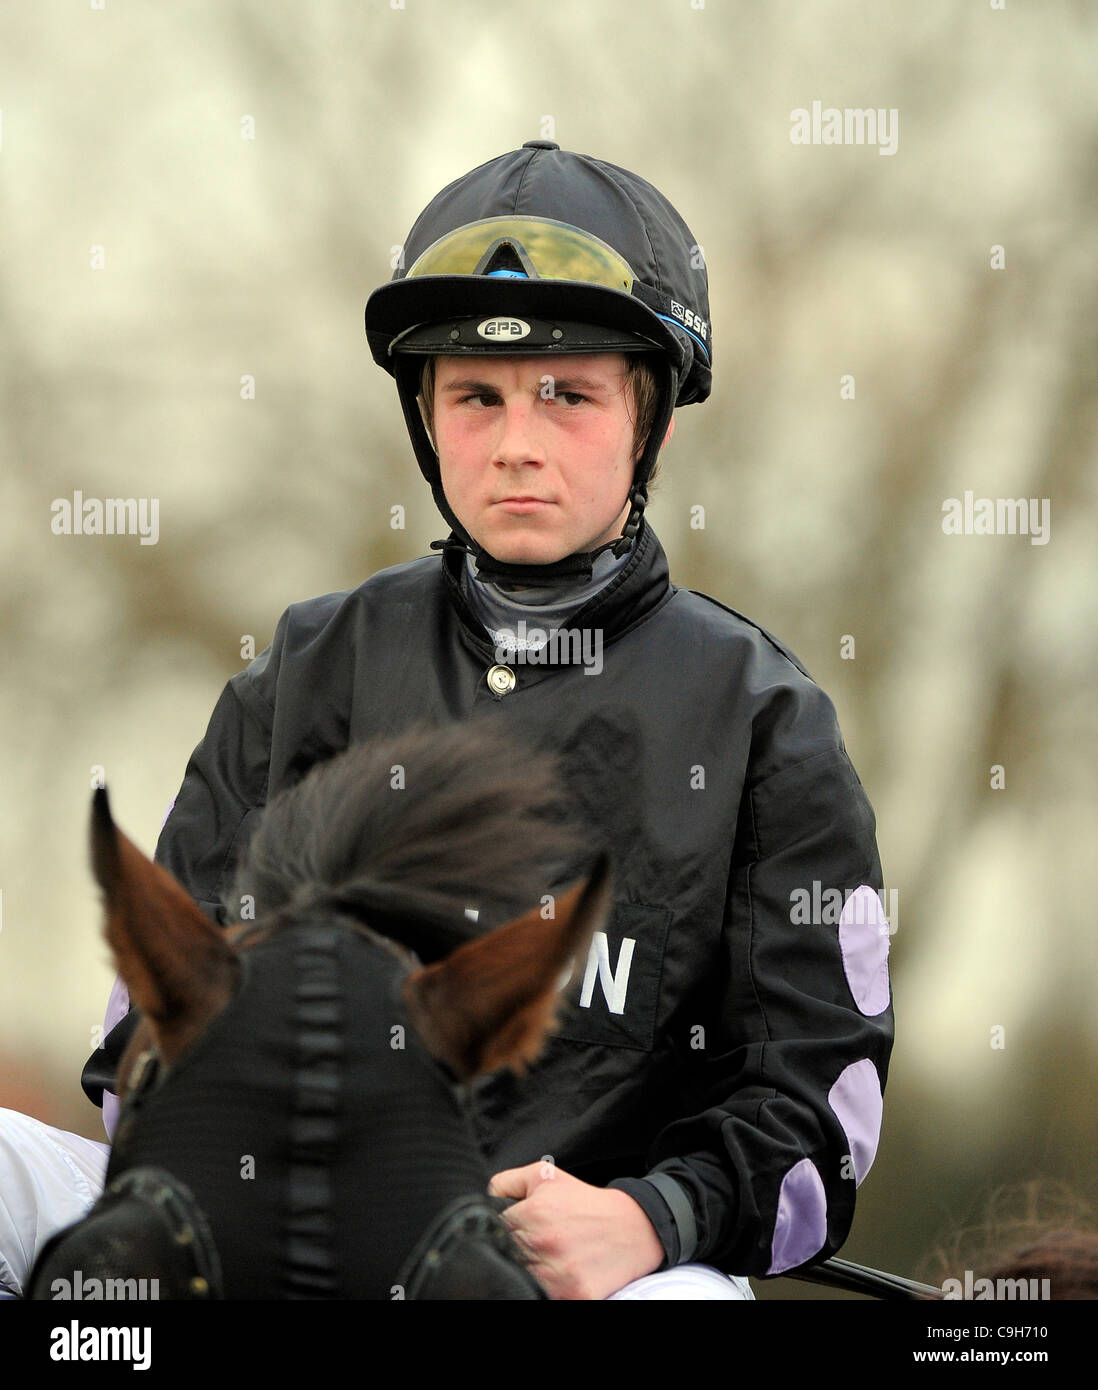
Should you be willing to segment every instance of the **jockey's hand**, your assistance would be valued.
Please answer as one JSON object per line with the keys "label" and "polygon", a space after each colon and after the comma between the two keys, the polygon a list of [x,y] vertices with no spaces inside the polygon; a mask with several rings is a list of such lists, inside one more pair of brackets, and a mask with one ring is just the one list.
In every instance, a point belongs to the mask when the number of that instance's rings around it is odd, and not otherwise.
{"label": "jockey's hand", "polygon": [[641,1206],[621,1190],[593,1187],[545,1161],[496,1173],[489,1184],[489,1194],[518,1199],[502,1216],[530,1262],[528,1266],[552,1298],[564,1300],[602,1300],[631,1281],[656,1270],[664,1259],[664,1248]]}

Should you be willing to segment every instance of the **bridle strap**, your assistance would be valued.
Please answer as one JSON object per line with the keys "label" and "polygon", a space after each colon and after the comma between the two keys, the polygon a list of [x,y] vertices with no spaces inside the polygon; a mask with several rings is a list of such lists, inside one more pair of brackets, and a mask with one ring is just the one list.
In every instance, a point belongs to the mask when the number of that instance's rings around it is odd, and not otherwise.
{"label": "bridle strap", "polygon": [[337,949],[345,930],[339,924],[299,928],[295,964],[295,1033],[297,1056],[289,1134],[290,1165],[287,1207],[286,1275],[288,1296],[298,1298],[332,1298],[338,1294],[339,1282],[335,1251],[336,1231],[332,1169],[340,1139],[340,1116],[344,1063],[344,997]]}

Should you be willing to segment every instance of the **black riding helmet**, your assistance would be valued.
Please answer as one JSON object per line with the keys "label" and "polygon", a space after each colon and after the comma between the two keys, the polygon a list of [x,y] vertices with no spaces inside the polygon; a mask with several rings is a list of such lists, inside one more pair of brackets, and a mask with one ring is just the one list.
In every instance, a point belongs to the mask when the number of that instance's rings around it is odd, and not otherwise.
{"label": "black riding helmet", "polygon": [[[374,359],[394,376],[419,465],[454,536],[448,541],[472,552],[482,573],[516,580],[564,575],[590,577],[594,557],[604,548],[624,555],[641,524],[650,477],[674,407],[707,399],[711,382],[711,341],[706,270],[700,247],[675,209],[657,189],[633,173],[591,157],[562,150],[552,141],[532,141],[454,181],[433,199],[414,224],[391,282],[373,292],[366,305],[366,332]],[[424,357],[432,354],[489,353],[548,355],[608,351],[651,352],[660,394],[655,419],[635,471],[630,512],[621,538],[589,554],[571,555],[552,565],[526,566],[496,562],[463,528],[444,497],[437,457],[417,404]]]}

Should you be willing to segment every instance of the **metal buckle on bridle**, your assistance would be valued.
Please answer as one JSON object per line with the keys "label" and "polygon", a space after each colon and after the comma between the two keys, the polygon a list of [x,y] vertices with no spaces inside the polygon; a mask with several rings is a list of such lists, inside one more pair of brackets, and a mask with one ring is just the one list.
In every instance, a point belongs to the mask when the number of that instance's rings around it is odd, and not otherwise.
{"label": "metal buckle on bridle", "polygon": [[112,1156],[123,1148],[143,1103],[159,1086],[163,1078],[159,1055],[151,1045],[139,1054],[132,1069],[125,1099],[120,1109],[113,1139]]}
{"label": "metal buckle on bridle", "polygon": [[112,1180],[86,1216],[53,1237],[41,1251],[27,1285],[29,1299],[57,1298],[56,1287],[60,1281],[71,1289],[79,1282],[86,1288],[92,1280],[112,1290],[145,1284],[141,1292],[97,1293],[98,1297],[126,1296],[159,1299],[209,1300],[223,1297],[222,1273],[218,1253],[204,1215],[189,1188],[165,1170],[138,1166]]}

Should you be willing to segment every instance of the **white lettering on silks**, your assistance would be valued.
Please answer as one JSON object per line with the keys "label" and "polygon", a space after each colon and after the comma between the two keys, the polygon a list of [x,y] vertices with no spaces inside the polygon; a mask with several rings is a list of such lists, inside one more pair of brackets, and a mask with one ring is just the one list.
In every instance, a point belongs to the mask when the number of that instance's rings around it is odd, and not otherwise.
{"label": "white lettering on silks", "polygon": [[608,939],[605,933],[597,931],[593,935],[579,1002],[581,1007],[590,1008],[597,973],[610,1013],[620,1014],[624,1012],[631,962],[636,942],[633,938],[623,937],[615,971],[610,964]]}

